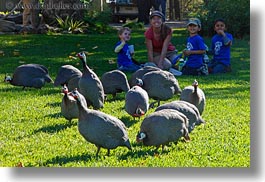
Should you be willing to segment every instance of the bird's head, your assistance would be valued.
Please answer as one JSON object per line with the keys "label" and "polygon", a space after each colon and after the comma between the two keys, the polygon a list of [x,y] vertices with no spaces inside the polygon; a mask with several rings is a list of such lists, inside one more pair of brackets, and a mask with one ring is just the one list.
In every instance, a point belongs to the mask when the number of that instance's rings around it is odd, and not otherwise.
{"label": "bird's head", "polygon": [[142,79],[138,78],[136,78],[136,85],[142,87],[143,86],[143,82]]}
{"label": "bird's head", "polygon": [[143,132],[138,132],[136,138],[136,140],[138,143],[143,141],[143,139],[147,137],[145,133]]}
{"label": "bird's head", "polygon": [[84,51],[80,52],[76,55],[79,59],[86,61],[86,55]]}
{"label": "bird's head", "polygon": [[62,93],[67,94],[68,94],[69,91],[67,86],[66,85],[65,83],[64,86],[62,88]]}
{"label": "bird's head", "polygon": [[82,106],[80,107],[87,108],[87,103],[85,98],[77,89],[76,87],[73,91],[69,92],[69,95],[74,98],[77,102],[78,103]]}
{"label": "bird's head", "polygon": [[135,117],[140,117],[144,115],[146,113],[139,107],[138,106],[134,114],[132,115]]}
{"label": "bird's head", "polygon": [[69,95],[73,97],[75,99],[80,101],[80,94],[77,89],[76,87],[72,92],[69,93]]}
{"label": "bird's head", "polygon": [[11,82],[12,80],[11,76],[9,76],[5,75],[4,82]]}
{"label": "bird's head", "polygon": [[198,83],[196,79],[195,79],[192,85],[192,86],[197,87],[198,85]]}

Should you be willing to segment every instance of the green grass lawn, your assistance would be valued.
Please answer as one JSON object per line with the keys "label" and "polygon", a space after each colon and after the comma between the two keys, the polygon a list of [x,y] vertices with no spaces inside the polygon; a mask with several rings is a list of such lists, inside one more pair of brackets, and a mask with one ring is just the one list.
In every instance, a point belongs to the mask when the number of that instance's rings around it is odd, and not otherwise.
{"label": "green grass lawn", "polygon": [[[0,86],[0,113],[0,166],[7,167],[14,167],[21,161],[25,167],[38,167],[42,166],[55,167],[59,166],[66,167],[250,167],[250,48],[249,41],[235,39],[232,48],[232,73],[219,75],[211,75],[202,77],[186,76],[177,77],[182,90],[185,86],[191,85],[194,79],[198,80],[200,88],[204,90],[207,102],[203,117],[207,123],[196,128],[190,135],[191,140],[188,144],[181,140],[178,144],[173,143],[163,152],[155,152],[154,147],[146,147],[136,143],[135,138],[143,118],[135,120],[124,111],[124,102],[125,94],[121,93],[114,101],[109,95],[102,111],[112,115],[122,120],[128,128],[129,137],[134,151],[121,147],[111,151],[110,156],[106,156],[107,150],[101,149],[99,157],[95,156],[97,148],[93,144],[86,142],[77,130],[77,118],[70,123],[61,116],[60,105],[62,98],[59,87],[55,87],[51,84],[47,84],[41,89],[27,88],[23,91],[21,87],[15,87],[1,81]],[[84,49],[90,53],[88,57],[88,65],[100,76],[105,72],[116,68],[115,60],[116,56],[113,50],[115,44],[118,40],[116,29],[111,33],[87,35],[4,35],[0,36],[0,51],[4,51],[5,55],[0,57],[0,79],[4,80],[5,74],[12,74],[17,66],[28,63],[37,63],[45,65],[49,70],[51,76],[54,80],[61,65],[70,64],[82,70],[82,66],[79,60],[70,59],[69,56]],[[135,58],[142,62],[146,62],[146,52],[143,34],[143,30],[133,31],[130,43],[135,45],[136,52]],[[176,45],[178,50],[183,50],[186,39],[185,30],[175,30],[172,42]],[[20,50],[20,56],[13,56],[13,50]],[[178,94],[170,100],[161,102],[163,103],[179,99]],[[205,37],[205,41],[209,47],[210,39]],[[147,114],[152,113],[155,109],[150,109]],[[132,75],[127,73],[128,79]]]}

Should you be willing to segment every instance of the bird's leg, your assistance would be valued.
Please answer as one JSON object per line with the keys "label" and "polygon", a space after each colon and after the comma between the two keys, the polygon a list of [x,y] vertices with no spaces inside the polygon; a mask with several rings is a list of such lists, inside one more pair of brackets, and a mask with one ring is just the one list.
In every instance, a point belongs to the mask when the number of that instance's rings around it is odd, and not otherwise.
{"label": "bird's leg", "polygon": [[166,145],[162,145],[162,152],[164,152],[164,146]]}
{"label": "bird's leg", "polygon": [[111,155],[110,154],[110,149],[107,149],[107,156]]}
{"label": "bird's leg", "polygon": [[104,95],[104,104],[107,99],[107,95]]}
{"label": "bird's leg", "polygon": [[160,100],[158,100],[157,103],[158,103],[157,106],[158,108],[160,105]]}
{"label": "bird's leg", "polygon": [[149,108],[154,108],[155,107],[155,103],[158,101],[153,101],[155,102],[150,103]]}
{"label": "bird's leg", "polygon": [[97,150],[96,155],[97,157],[100,150],[101,147],[97,146]]}

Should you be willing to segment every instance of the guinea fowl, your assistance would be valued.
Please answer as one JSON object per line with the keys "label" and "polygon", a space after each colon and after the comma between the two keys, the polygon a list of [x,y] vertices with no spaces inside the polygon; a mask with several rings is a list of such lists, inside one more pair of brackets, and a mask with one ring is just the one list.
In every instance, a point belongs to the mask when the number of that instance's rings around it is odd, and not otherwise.
{"label": "guinea fowl", "polygon": [[197,108],[197,107],[190,103],[185,101],[171,101],[173,102],[166,103],[157,107],[155,111],[157,111],[165,109],[173,109],[182,113],[189,119],[189,124],[188,129],[190,133],[193,129],[194,129],[196,125],[199,125],[206,122],[202,119],[202,118]]}
{"label": "guinea fowl", "polygon": [[[174,95],[175,94],[181,93],[181,89],[178,83],[178,81],[172,73],[166,71],[160,70],[158,71],[152,71],[145,74],[142,78],[142,84],[143,82],[142,88],[147,91],[149,98],[152,98],[156,100],[156,102],[150,104],[151,109],[157,101],[159,107],[160,104],[161,99],[162,100],[166,100],[171,99]],[[140,80],[139,78],[138,81]]]}
{"label": "guinea fowl", "polygon": [[134,117],[140,117],[146,114],[147,111],[149,107],[149,98],[147,93],[145,90],[138,86],[134,86],[126,93],[125,100],[125,109],[128,114]]}
{"label": "guinea fowl", "polygon": [[127,92],[130,89],[129,84],[127,78],[127,77],[122,71],[118,70],[112,70],[114,71],[109,71],[104,73],[101,78],[101,80],[104,90],[104,94],[112,94],[113,98],[115,98],[117,93],[123,92]]}
{"label": "guinea fowl", "polygon": [[188,124],[188,120],[186,116],[183,114],[175,110],[169,109],[165,109],[152,113],[145,118],[141,124],[140,129],[136,137],[137,142],[142,142],[146,146],[156,146],[156,151],[162,144],[162,151],[164,148],[164,146],[171,142],[177,142],[183,136],[186,141],[190,141],[189,133],[187,128]]}
{"label": "guinea fowl", "polygon": [[201,115],[202,115],[203,112],[205,108],[206,102],[206,100],[204,92],[199,88],[198,87],[198,83],[195,79],[192,85],[193,86],[188,86],[184,88],[180,96],[180,100],[186,101],[195,105],[198,109]]}
{"label": "guinea fowl", "polygon": [[110,149],[114,149],[120,146],[124,146],[131,150],[131,146],[125,126],[123,122],[117,118],[113,116],[109,115],[97,110],[88,109],[84,100],[84,96],[76,90],[70,93],[77,101],[79,111],[78,122],[78,129],[81,135],[89,142],[97,146],[97,150],[96,157],[102,147],[108,150],[108,157],[110,153]]}
{"label": "guinea fowl", "polygon": [[[70,97],[68,89],[65,83],[62,89],[62,93],[63,91],[64,96],[61,103],[61,112],[64,117],[65,117],[70,123],[72,119],[78,118],[79,113],[78,112],[78,108],[76,100],[71,96]],[[84,102],[86,102],[85,100]]]}
{"label": "guinea fowl", "polygon": [[104,91],[103,86],[100,80],[96,74],[87,66],[86,60],[86,56],[84,52],[81,52],[76,55],[79,57],[82,62],[83,66],[83,72],[81,77],[79,80],[79,86],[80,92],[86,99],[88,106],[92,105],[94,109],[98,109],[103,108],[104,104]]}
{"label": "guinea fowl", "polygon": [[71,65],[62,65],[59,70],[55,80],[54,82],[54,86],[60,86],[58,85],[64,86],[62,85],[66,84],[69,90],[74,90],[75,88],[79,88],[78,84],[80,77],[81,79],[82,73],[79,69]]}
{"label": "guinea fowl", "polygon": [[45,84],[45,82],[49,83],[54,81],[52,79],[49,75],[48,70],[45,66],[38,64],[24,64],[19,66],[15,69],[12,79],[10,76],[6,76],[5,79],[5,81],[15,86],[23,86],[23,90],[25,87],[42,88]]}
{"label": "guinea fowl", "polygon": [[157,71],[161,70],[160,68],[152,66],[146,66],[142,68],[141,68],[134,72],[128,82],[129,82],[130,87],[132,87],[136,85],[137,85],[137,80],[136,80],[137,78],[142,79],[142,78],[144,75],[145,74],[152,71]]}

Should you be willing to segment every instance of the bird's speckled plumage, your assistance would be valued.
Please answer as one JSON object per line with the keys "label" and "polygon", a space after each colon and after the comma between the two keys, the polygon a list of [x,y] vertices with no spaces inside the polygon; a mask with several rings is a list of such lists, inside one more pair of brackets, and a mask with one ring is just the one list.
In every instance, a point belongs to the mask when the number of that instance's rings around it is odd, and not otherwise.
{"label": "bird's speckled plumage", "polygon": [[71,96],[69,94],[68,89],[66,85],[66,83],[62,89],[62,91],[64,95],[62,99],[61,106],[61,112],[64,117],[65,117],[70,123],[72,119],[74,119],[78,118],[79,115],[77,103],[75,99]]}
{"label": "bird's speckled plumage", "polygon": [[122,71],[118,70],[114,70],[106,72],[102,75],[101,80],[104,89],[104,93],[107,94],[112,94],[114,98],[115,97],[117,93],[123,92],[127,92],[130,88],[127,78],[127,77]]}
{"label": "bird's speckled plumage", "polygon": [[75,67],[71,65],[62,65],[59,70],[55,80],[54,82],[54,86],[58,86],[61,85],[62,87],[65,83],[66,85],[70,91],[74,90],[76,87],[79,91],[79,80],[81,77],[82,76],[82,72],[80,70]]}
{"label": "bird's speckled plumage", "polygon": [[192,86],[188,86],[183,89],[180,96],[180,100],[186,101],[195,105],[198,109],[201,115],[202,115],[203,112],[205,108],[206,104],[206,98],[204,92],[199,88],[198,87],[198,83],[195,79]]}
{"label": "bird's speckled plumage", "polygon": [[131,146],[126,128],[123,122],[117,118],[108,114],[96,110],[88,109],[83,101],[85,97],[76,90],[71,94],[75,97],[77,101],[79,111],[78,122],[78,129],[81,135],[89,142],[96,145],[98,149],[96,154],[97,156],[101,148],[108,149],[108,156],[111,149],[115,149],[119,146],[124,146],[131,150]]}
{"label": "bird's speckled plumage", "polygon": [[175,110],[169,109],[165,109],[152,113],[145,118],[141,124],[140,129],[140,131],[137,136],[137,141],[140,141],[139,136],[143,133],[144,133],[146,137],[142,139],[143,144],[147,146],[157,146],[157,150],[162,144],[162,149],[167,144],[171,142],[176,142],[182,137],[183,137],[187,140],[189,140],[189,134],[187,126],[188,126],[188,120],[186,116],[181,113],[180,113]]}
{"label": "bird's speckled plumage", "polygon": [[189,120],[189,124],[188,129],[190,133],[193,129],[194,129],[196,125],[199,125],[206,122],[202,119],[202,118],[197,108],[197,107],[192,104],[185,101],[171,101],[173,102],[166,103],[157,107],[155,111],[158,111],[164,109],[173,109],[178,111],[184,114]]}
{"label": "bird's speckled plumage", "polygon": [[143,76],[147,73],[153,71],[157,71],[161,70],[160,68],[151,66],[146,66],[144,67],[139,69],[132,74],[130,80],[129,78],[129,83],[130,87],[132,87],[136,85],[137,85],[137,81],[136,78],[142,79]]}
{"label": "bird's speckled plumage", "polygon": [[138,86],[134,86],[126,93],[125,100],[125,109],[127,113],[134,117],[139,117],[145,115],[149,108],[149,98],[147,93],[145,90]]}
{"label": "bird's speckled plumage", "polygon": [[18,66],[15,70],[12,78],[9,81],[11,85],[17,86],[23,86],[23,88],[27,87],[42,88],[45,84],[45,82],[49,83],[54,81],[52,79],[49,75],[48,70],[45,66],[38,64],[25,64]]}
{"label": "bird's speckled plumage", "polygon": [[170,99],[176,94],[181,93],[181,89],[178,83],[178,81],[172,73],[165,71],[162,70],[158,71],[152,71],[145,74],[142,78],[143,84],[142,88],[148,92],[149,98],[152,98],[158,101],[158,105],[159,105],[161,100],[166,100]]}
{"label": "bird's speckled plumage", "polygon": [[92,105],[94,109],[98,109],[103,108],[104,104],[104,91],[103,86],[100,80],[94,71],[93,71],[87,66],[85,52],[84,54],[83,52],[78,54],[79,57],[82,62],[83,66],[83,71],[82,76],[79,80],[79,86],[80,92],[86,99],[88,106]]}

